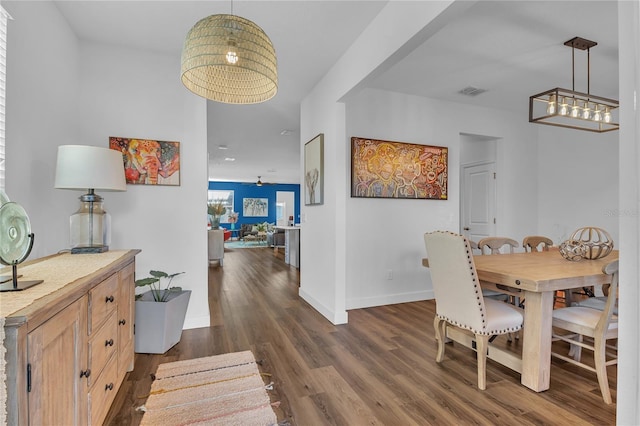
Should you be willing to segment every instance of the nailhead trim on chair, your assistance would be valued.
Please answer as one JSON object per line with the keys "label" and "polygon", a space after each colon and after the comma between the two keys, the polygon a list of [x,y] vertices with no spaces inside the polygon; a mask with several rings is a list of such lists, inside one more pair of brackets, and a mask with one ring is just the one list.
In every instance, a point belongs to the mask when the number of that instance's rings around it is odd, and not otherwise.
{"label": "nailhead trim on chair", "polygon": [[[464,237],[464,242],[467,253],[468,264],[471,271],[474,287],[477,297],[478,304],[480,308],[484,330],[479,331],[465,325],[463,325],[444,316],[436,314],[439,318],[457,327],[469,330],[478,335],[487,335],[504,334],[520,330],[523,327],[515,327],[499,330],[486,330],[486,318],[484,306],[481,302],[481,287],[479,286],[472,258],[472,250],[466,237]],[[457,236],[460,235],[449,231],[439,231]]]}

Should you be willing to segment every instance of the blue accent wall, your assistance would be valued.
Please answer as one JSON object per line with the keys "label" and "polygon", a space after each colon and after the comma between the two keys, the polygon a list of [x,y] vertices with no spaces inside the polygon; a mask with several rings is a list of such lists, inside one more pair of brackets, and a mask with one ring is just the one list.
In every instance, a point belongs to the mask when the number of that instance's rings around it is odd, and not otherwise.
{"label": "blue accent wall", "polygon": [[[250,224],[266,222],[272,223],[276,223],[276,191],[287,191],[294,192],[294,219],[295,223],[300,223],[300,184],[271,184],[260,186],[245,182],[225,182],[209,181],[208,190],[234,190],[234,211],[239,213],[238,220],[238,224]],[[243,198],[268,198],[268,217],[243,217]],[[228,225],[223,226],[228,227]]]}

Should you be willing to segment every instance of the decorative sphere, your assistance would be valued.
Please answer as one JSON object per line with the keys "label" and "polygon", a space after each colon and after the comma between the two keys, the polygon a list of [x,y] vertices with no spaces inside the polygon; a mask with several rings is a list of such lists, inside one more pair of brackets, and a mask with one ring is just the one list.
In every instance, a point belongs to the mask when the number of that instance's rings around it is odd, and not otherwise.
{"label": "decorative sphere", "polygon": [[585,252],[583,256],[586,259],[597,259],[605,257],[610,254],[614,247],[614,243],[609,233],[603,229],[595,227],[584,227],[576,230],[569,239],[582,242],[585,247]]}
{"label": "decorative sphere", "polygon": [[572,261],[579,261],[583,259],[586,252],[587,248],[582,241],[570,239],[561,243],[559,247],[560,254],[566,259]]}

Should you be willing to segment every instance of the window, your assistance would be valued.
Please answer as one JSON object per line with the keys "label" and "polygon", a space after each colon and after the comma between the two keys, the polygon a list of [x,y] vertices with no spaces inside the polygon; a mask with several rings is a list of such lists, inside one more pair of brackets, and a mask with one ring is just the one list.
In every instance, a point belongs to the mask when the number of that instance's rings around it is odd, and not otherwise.
{"label": "window", "polygon": [[5,111],[6,73],[6,53],[7,31],[7,22],[10,17],[9,15],[1,5],[0,8],[0,191],[4,191],[5,187],[5,166],[6,162],[5,153]]}
{"label": "window", "polygon": [[226,213],[220,217],[220,223],[229,223],[229,213],[234,211],[234,190],[227,190],[223,191],[219,190],[208,190],[208,203],[214,203],[221,202],[226,209]]}

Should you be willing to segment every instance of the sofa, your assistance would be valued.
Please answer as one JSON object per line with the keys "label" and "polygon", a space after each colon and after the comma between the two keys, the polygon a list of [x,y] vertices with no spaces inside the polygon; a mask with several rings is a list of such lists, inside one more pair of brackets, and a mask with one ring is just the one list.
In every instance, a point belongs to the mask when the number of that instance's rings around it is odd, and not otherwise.
{"label": "sofa", "polygon": [[243,240],[245,236],[250,235],[257,235],[257,231],[252,231],[255,224],[241,224],[241,225],[238,231],[239,236],[238,234],[239,239]]}

